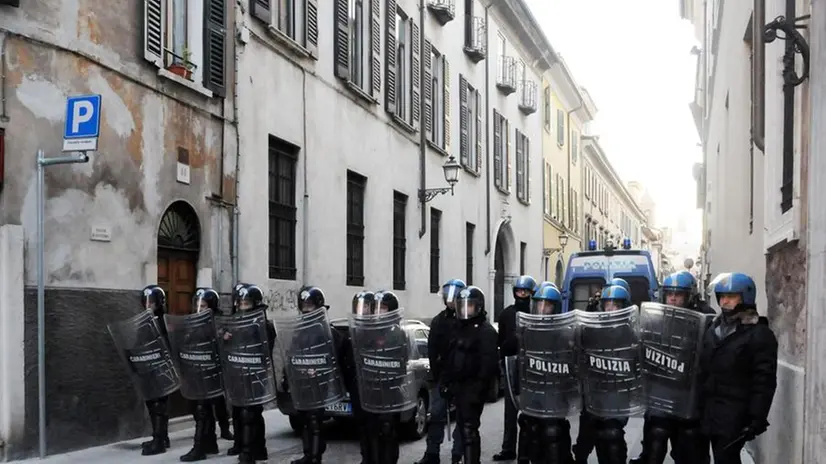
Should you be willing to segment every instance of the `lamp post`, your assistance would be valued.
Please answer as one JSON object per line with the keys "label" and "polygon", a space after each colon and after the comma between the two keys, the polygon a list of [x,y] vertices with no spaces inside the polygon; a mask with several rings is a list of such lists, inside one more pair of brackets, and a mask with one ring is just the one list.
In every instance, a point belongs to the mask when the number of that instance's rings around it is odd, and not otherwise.
{"label": "lamp post", "polygon": [[454,156],[450,156],[443,166],[444,175],[445,179],[448,184],[448,187],[421,189],[419,191],[419,198],[422,203],[426,203],[432,200],[437,196],[441,194],[445,194],[449,192],[452,196],[454,193],[454,187],[458,182],[459,171],[461,167],[459,163],[456,161]]}
{"label": "lamp post", "polygon": [[568,242],[569,238],[567,233],[564,232],[559,235],[558,240],[559,238],[560,247],[556,248],[543,248],[543,255],[546,257],[550,257],[551,253],[558,252],[564,253],[564,250]]}

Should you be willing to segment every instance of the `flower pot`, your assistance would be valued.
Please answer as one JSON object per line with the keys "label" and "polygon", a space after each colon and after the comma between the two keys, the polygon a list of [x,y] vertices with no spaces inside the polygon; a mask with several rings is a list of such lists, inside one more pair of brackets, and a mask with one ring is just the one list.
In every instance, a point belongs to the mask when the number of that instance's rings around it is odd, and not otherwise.
{"label": "flower pot", "polygon": [[167,70],[174,74],[175,74],[189,80],[191,80],[192,71],[183,65],[178,63],[174,63],[167,67]]}

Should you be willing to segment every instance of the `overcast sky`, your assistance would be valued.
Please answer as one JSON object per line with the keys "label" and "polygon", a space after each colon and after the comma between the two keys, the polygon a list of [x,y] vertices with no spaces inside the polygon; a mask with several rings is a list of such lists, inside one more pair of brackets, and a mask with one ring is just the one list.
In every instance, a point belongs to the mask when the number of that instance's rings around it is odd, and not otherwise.
{"label": "overcast sky", "polygon": [[589,91],[598,108],[595,131],[611,163],[625,182],[635,180],[643,182],[657,203],[657,226],[677,227],[680,216],[684,219],[695,247],[699,248],[701,231],[701,214],[696,208],[696,185],[692,175],[692,164],[702,160],[702,151],[697,145],[699,139],[688,105],[692,101],[695,84],[696,60],[690,52],[693,45],[697,45],[690,22],[680,19],[677,0],[526,0],[556,51],[563,56],[578,83]]}

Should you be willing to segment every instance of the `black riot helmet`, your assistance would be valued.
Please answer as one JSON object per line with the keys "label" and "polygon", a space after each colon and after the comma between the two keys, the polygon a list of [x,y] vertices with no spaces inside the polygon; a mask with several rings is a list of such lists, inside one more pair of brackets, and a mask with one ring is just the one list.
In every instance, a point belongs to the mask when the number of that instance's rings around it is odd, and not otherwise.
{"label": "black riot helmet", "polygon": [[196,313],[208,310],[212,310],[216,314],[219,308],[220,298],[219,294],[213,289],[208,287],[206,288],[198,288],[193,297],[193,312]]}
{"label": "black riot helmet", "polygon": [[375,297],[375,293],[368,291],[361,291],[354,295],[352,303],[352,314],[356,316],[365,316],[373,314],[373,304]]}
{"label": "black riot helmet", "polygon": [[472,319],[485,314],[485,295],[477,286],[469,286],[461,291],[457,299],[456,308],[457,317],[462,320]]}
{"label": "black riot helmet", "polygon": [[152,284],[145,287],[142,292],[142,305],[144,309],[152,311],[154,315],[161,315],[166,313],[166,295],[162,288],[156,284]]}
{"label": "black riot helmet", "polygon": [[239,288],[236,285],[237,290],[235,293],[235,300],[233,303],[234,311],[247,311],[258,310],[267,308],[263,301],[264,300],[263,293],[257,285],[247,284]]}
{"label": "black riot helmet", "polygon": [[247,283],[237,283],[233,288],[231,298],[231,305],[232,303],[231,313],[235,313],[238,309],[238,304],[240,300],[238,294],[240,290],[251,285]]}
{"label": "black riot helmet", "polygon": [[323,292],[319,287],[311,286],[304,286],[299,292],[297,306],[300,313],[308,313],[323,307],[326,309],[330,308],[325,303],[325,297]]}
{"label": "black riot helmet", "polygon": [[388,313],[399,309],[399,304],[398,297],[392,291],[380,290],[375,293],[373,305],[374,307],[373,314],[377,314]]}

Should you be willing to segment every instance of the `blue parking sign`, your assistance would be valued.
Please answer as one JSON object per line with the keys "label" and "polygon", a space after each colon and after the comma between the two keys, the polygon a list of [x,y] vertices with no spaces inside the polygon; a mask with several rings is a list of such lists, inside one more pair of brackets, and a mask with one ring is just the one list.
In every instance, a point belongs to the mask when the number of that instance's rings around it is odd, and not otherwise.
{"label": "blue parking sign", "polygon": [[101,95],[85,95],[83,96],[75,96],[67,98],[66,115],[64,130],[64,151],[83,151],[96,150],[100,130],[101,112]]}

